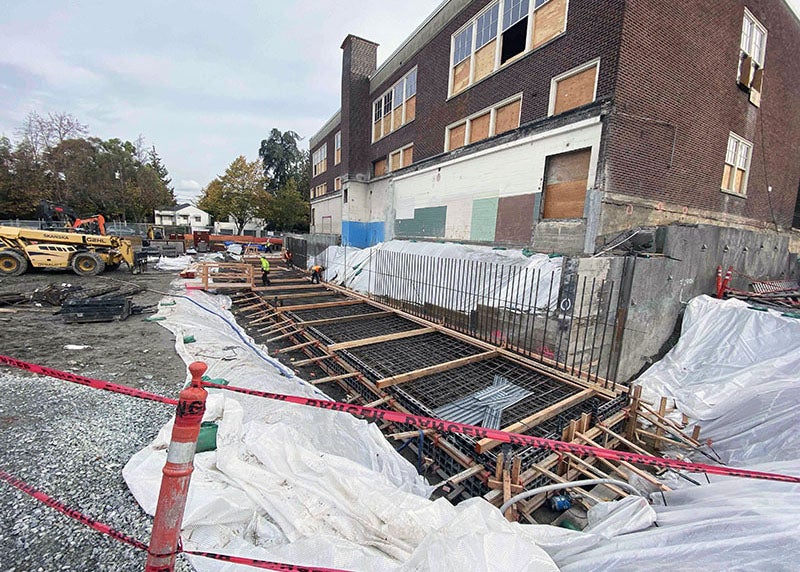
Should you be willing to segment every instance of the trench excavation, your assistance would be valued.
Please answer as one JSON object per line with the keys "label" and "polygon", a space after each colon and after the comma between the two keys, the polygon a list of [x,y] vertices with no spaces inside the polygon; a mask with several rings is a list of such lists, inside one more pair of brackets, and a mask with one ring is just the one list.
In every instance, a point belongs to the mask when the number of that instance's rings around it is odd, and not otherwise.
{"label": "trench excavation", "polygon": [[[305,272],[282,269],[271,273],[271,286],[239,289],[231,295],[234,315],[256,341],[267,345],[271,353],[295,369],[310,382],[343,397],[348,402],[555,439],[615,448],[626,428],[627,388],[617,385],[610,389],[580,376],[558,371],[499,347],[328,284],[311,285]],[[413,448],[429,476],[436,475],[449,500],[457,501],[480,495],[498,506],[511,495],[525,489],[583,478],[619,477],[632,469],[604,460],[575,458],[529,447],[514,446],[458,434],[439,434],[388,422],[380,428],[401,447]],[[531,514],[547,500],[543,494],[519,503],[505,515],[509,518],[533,520]],[[586,505],[627,495],[624,490],[607,487],[591,491],[576,490]]]}

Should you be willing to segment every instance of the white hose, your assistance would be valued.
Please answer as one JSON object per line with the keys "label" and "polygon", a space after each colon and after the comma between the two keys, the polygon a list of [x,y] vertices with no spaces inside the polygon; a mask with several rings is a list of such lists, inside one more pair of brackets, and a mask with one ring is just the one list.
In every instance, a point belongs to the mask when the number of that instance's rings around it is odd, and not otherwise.
{"label": "white hose", "polygon": [[511,498],[500,507],[501,513],[505,514],[505,511],[516,503],[520,501],[535,495],[552,491],[585,486],[590,486],[604,484],[610,484],[626,490],[641,497],[641,493],[634,487],[628,483],[614,479],[606,478],[599,478],[597,479],[590,479],[547,485],[535,488],[518,494]]}

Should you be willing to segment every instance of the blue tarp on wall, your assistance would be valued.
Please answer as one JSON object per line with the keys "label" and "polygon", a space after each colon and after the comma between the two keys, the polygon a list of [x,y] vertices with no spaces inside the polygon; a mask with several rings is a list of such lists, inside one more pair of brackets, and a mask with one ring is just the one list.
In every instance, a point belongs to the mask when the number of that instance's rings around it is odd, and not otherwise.
{"label": "blue tarp on wall", "polygon": [[366,222],[342,221],[342,244],[348,246],[352,246],[360,248],[365,248],[384,241],[384,222],[380,221],[374,222]]}

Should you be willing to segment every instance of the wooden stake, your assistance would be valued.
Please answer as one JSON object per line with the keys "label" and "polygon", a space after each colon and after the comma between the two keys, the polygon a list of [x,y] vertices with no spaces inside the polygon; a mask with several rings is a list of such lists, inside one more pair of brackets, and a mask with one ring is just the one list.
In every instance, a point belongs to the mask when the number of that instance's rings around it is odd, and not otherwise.
{"label": "wooden stake", "polygon": [[328,359],[335,357],[335,356],[327,354],[322,356],[292,362],[292,366],[303,366],[308,365],[322,361]]}
{"label": "wooden stake", "polygon": [[318,340],[313,340],[311,341],[302,343],[292,346],[287,347],[276,351],[275,354],[281,354],[286,353],[300,349],[312,345],[316,345],[320,343]]}
{"label": "wooden stake", "polygon": [[315,385],[323,383],[345,379],[353,377],[362,376],[361,372],[351,372],[349,373],[321,378],[311,381],[311,383]]}

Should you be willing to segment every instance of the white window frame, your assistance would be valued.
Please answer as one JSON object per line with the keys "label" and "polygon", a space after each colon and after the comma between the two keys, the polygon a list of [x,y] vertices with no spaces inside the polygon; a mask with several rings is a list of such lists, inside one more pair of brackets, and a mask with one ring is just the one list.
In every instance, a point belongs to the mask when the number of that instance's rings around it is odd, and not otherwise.
{"label": "white window frame", "polygon": [[[341,161],[342,138],[341,131],[337,131],[334,138],[334,165],[338,165]],[[338,158],[337,155],[337,151],[339,151]]]}
{"label": "white window frame", "polygon": [[392,151],[387,155],[387,168],[386,173],[392,172],[391,165],[391,156],[399,151],[400,154],[400,166],[397,170],[403,169],[404,155],[406,151],[414,146],[413,142]]}
{"label": "white window frame", "polygon": [[[401,122],[398,130],[412,121],[406,119],[406,109],[407,101],[412,97],[416,96],[417,91],[418,67],[414,66],[400,79],[373,101],[372,108],[372,121],[370,125],[371,135],[371,142],[374,143],[397,130],[392,129],[394,122],[396,113],[401,113]],[[375,137],[375,125],[378,120],[378,107],[379,101],[381,106],[381,113],[380,117],[381,125],[381,133],[379,137]],[[391,115],[390,124],[390,130],[386,133],[383,132],[383,120],[387,115]],[[394,92],[399,89],[403,99],[401,105],[397,105],[394,101]],[[413,93],[409,95],[408,80],[413,74],[414,78],[414,89]],[[386,112],[387,97],[391,97],[392,101],[389,105],[389,110]]]}
{"label": "white window frame", "polygon": [[[747,187],[749,180],[749,173],[752,160],[753,146],[751,142],[731,131],[729,135],[724,164],[732,167],[730,181],[735,181],[736,170],[740,169],[744,170],[741,186],[741,193],[731,189],[727,189],[721,186],[721,191],[728,194],[739,197],[747,197]],[[739,166],[741,155],[741,145],[747,149],[747,154],[744,167]],[[733,163],[728,162],[728,152],[732,142],[735,143],[734,152]]]}
{"label": "white window frame", "polygon": [[[745,7],[744,12],[742,29],[742,33],[740,41],[740,51],[745,54],[753,58],[753,62],[760,68],[764,68],[764,62],[766,54],[767,30],[753,14]],[[754,49],[754,36],[753,32],[757,29],[762,35],[761,45],[757,47],[760,58],[760,61],[755,58],[756,52]],[[750,32],[746,46],[745,44],[745,30],[748,23],[752,26]]]}
{"label": "white window frame", "polygon": [[313,152],[312,157],[313,163],[312,161],[313,168],[312,177],[315,177],[325,172],[327,169],[326,161],[327,157],[327,142],[321,145],[318,149]]}
{"label": "white window frame", "polygon": [[596,68],[595,75],[595,79],[592,96],[592,102],[596,101],[599,78],[601,58],[597,58],[569,70],[551,79],[550,92],[548,108],[548,116],[554,115],[558,83],[564,80],[574,76],[594,67]]}
{"label": "white window frame", "polygon": [[342,189],[342,178],[337,176],[334,180],[334,192]]}
{"label": "white window frame", "polygon": [[[516,61],[524,55],[533,51],[532,44],[534,14],[543,6],[553,0],[528,0],[528,22],[525,48],[516,56],[501,64],[502,47],[500,39],[504,31],[503,26],[503,17],[505,10],[505,4],[516,0],[492,0],[472,18],[464,24],[451,35],[448,77],[448,99],[464,92],[476,83],[474,79],[474,55],[483,46],[477,47],[477,27],[478,19],[482,17],[494,6],[498,5],[497,29],[494,37],[497,41],[495,47],[495,61],[493,71],[479,81],[486,79],[506,66]],[[453,79],[455,66],[469,58],[470,60],[470,76],[468,85],[456,94],[453,93]],[[471,50],[469,56],[455,62],[456,37],[472,26]],[[569,0],[567,0],[565,9],[564,28],[557,37],[566,32],[569,15]],[[537,50],[548,44],[536,47]]]}
{"label": "white window frame", "polygon": [[[470,145],[469,141],[471,133],[471,121],[478,117],[482,116],[488,112],[490,113],[490,124],[489,133],[486,138],[487,139],[496,135],[496,114],[498,109],[503,107],[516,101],[520,101],[520,107],[518,120],[518,124],[521,124],[521,118],[523,93],[521,92],[516,94],[468,116],[450,124],[445,129],[445,144],[444,151],[447,152],[451,151],[450,138],[451,130],[465,123],[466,123],[464,143],[460,148]],[[479,141],[484,141],[484,138]]]}

